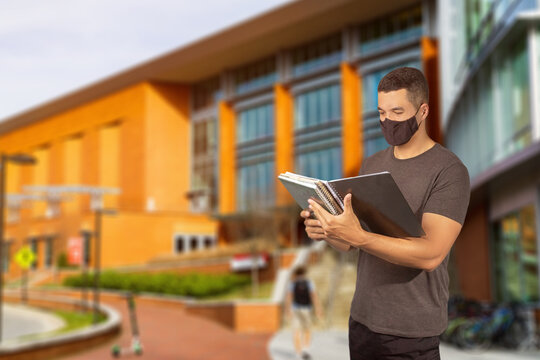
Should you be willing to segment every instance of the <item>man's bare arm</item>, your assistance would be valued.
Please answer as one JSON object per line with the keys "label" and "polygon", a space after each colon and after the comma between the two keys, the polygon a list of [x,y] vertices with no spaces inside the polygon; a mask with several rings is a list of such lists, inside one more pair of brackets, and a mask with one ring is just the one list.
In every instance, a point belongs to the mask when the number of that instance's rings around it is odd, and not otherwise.
{"label": "man's bare arm", "polygon": [[309,220],[308,225],[315,227],[319,224],[323,232],[319,236],[339,240],[394,264],[431,271],[438,267],[447,255],[460,232],[462,226],[458,222],[438,214],[425,213],[421,222],[427,236],[415,238],[395,238],[371,233],[363,230],[352,209],[349,194],[345,198],[345,210],[341,215],[333,216],[317,204],[310,201],[310,205],[318,220]]}

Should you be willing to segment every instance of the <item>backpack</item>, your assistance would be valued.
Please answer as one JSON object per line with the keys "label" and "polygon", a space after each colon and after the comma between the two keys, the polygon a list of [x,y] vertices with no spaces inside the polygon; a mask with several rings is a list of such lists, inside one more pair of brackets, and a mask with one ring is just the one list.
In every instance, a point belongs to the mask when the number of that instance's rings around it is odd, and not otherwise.
{"label": "backpack", "polygon": [[294,281],[293,294],[293,300],[294,304],[305,306],[309,306],[312,304],[310,290],[309,292],[308,280],[304,279]]}

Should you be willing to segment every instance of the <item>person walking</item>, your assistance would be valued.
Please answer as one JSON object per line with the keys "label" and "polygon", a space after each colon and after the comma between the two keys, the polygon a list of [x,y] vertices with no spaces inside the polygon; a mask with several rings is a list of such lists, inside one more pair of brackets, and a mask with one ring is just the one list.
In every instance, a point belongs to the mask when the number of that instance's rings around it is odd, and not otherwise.
{"label": "person walking", "polygon": [[322,319],[322,309],[313,282],[306,277],[306,271],[305,267],[298,267],[294,270],[292,280],[289,285],[286,300],[286,309],[293,331],[293,338],[296,355],[298,359],[311,359],[310,353],[311,333],[313,310],[318,319]]}

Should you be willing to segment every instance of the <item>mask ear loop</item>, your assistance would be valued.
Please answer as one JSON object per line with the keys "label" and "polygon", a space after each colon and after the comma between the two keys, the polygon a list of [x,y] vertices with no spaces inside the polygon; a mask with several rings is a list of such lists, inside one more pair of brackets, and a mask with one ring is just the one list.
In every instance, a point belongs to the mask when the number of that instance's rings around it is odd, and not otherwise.
{"label": "mask ear loop", "polygon": [[[416,115],[422,106],[423,105],[426,103],[422,103],[419,107],[416,113],[415,114],[415,118],[416,116]],[[418,124],[418,128],[420,128],[421,125],[424,120],[423,120]],[[422,116],[424,115],[423,113]]]}
{"label": "mask ear loop", "polygon": [[[414,116],[416,120],[416,114],[417,116],[418,112],[424,103],[422,103],[418,108]],[[420,121],[420,123],[418,123],[418,129],[419,129],[421,125],[424,120]]]}

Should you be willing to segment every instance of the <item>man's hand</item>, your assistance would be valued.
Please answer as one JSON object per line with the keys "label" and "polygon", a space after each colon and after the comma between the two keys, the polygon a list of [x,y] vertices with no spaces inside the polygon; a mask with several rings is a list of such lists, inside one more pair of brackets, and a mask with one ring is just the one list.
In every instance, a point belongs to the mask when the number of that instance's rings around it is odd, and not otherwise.
{"label": "man's hand", "polygon": [[354,212],[351,204],[352,196],[351,194],[347,194],[344,199],[344,210],[342,214],[335,216],[329,213],[321,206],[312,200],[308,200],[310,208],[314,212],[317,219],[313,222],[308,220],[305,221],[307,232],[309,223],[310,230],[316,238],[314,239],[329,239],[336,240],[348,245],[353,245],[352,239],[358,237],[359,232],[364,232],[359,221]]}
{"label": "man's hand", "polygon": [[303,210],[300,214],[301,217],[305,219],[304,223],[306,230],[307,235],[313,240],[319,241],[327,239],[324,235],[324,231],[321,226],[321,223],[316,219],[312,219],[310,210]]}
{"label": "man's hand", "polygon": [[[309,210],[304,210],[299,214],[305,219],[304,223],[306,227],[306,232],[311,239],[318,241],[324,240],[325,241],[336,250],[344,252],[351,250],[351,246],[341,239],[337,238],[328,237],[321,221],[311,218],[312,212]],[[360,224],[352,211],[352,206],[350,206],[350,195],[347,196],[346,205],[348,200],[349,209],[346,208],[347,214],[343,213],[337,217],[341,216],[341,219],[345,219],[345,215],[349,220],[351,212],[358,225]],[[330,214],[313,201],[310,200],[310,203],[314,203],[326,214],[324,219],[337,218]]]}

